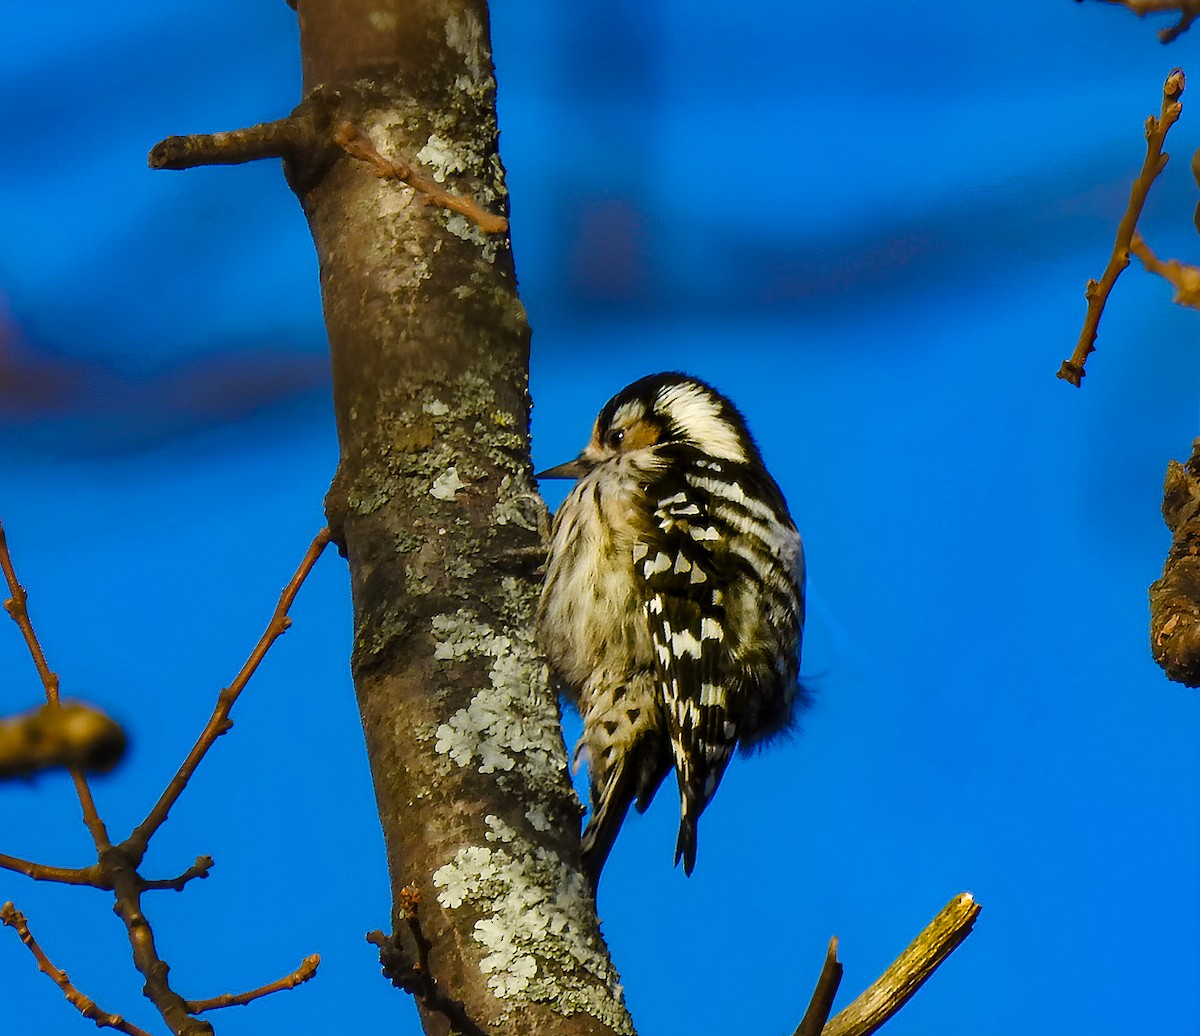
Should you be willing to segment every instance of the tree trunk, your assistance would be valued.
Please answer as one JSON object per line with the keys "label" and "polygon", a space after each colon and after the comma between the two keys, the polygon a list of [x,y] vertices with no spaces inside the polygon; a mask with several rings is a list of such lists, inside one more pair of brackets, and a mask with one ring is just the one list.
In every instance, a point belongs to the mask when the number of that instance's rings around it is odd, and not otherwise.
{"label": "tree trunk", "polygon": [[[532,635],[542,508],[531,478],[528,442],[528,331],[507,234],[487,235],[470,218],[427,203],[410,186],[373,176],[370,165],[343,154],[317,165],[293,159],[287,167],[316,241],[332,364],[341,461],[327,503],[331,528],[350,564],[355,629],[352,669],[387,847],[394,902],[409,884],[421,891],[420,924],[431,942],[430,969],[441,990],[458,1000],[471,1023],[488,1032],[597,1033],[633,1031],[578,861],[579,806],[569,783],[556,699]],[[506,212],[507,194],[499,155],[487,8],[484,0],[299,0],[305,96],[368,136],[385,159],[417,163],[455,194],[472,197],[492,213]],[[427,1032],[448,1032],[448,1019],[425,1005],[421,1012]],[[393,929],[411,939],[397,905]]]}

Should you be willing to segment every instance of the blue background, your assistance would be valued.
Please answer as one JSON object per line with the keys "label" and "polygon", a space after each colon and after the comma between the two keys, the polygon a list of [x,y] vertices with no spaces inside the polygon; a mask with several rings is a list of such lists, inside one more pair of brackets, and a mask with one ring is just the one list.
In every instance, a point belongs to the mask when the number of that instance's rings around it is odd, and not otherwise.
{"label": "blue background", "polygon": [[[1164,679],[1148,655],[1146,587],[1158,575],[1169,538],[1159,515],[1163,470],[1200,433],[1200,316],[1170,305],[1170,288],[1133,265],[1116,288],[1081,392],[1053,377],[1080,331],[1084,279],[1102,272],[1168,69],[1191,63],[1200,35],[1162,48],[1150,24],[1103,4],[913,2],[860,5],[609,0],[602,7],[499,0],[492,24],[518,268],[534,331],[535,461],[545,466],[574,455],[607,396],[646,371],[683,367],[716,383],[743,407],[806,538],[812,595],[804,668],[820,693],[800,739],[732,767],[702,826],[698,872],[689,881],[670,867],[677,808],[670,793],[628,826],[607,869],[600,912],[641,1033],[790,1032],[802,1015],[829,935],[840,935],[848,1003],[953,894],[969,889],[984,906],[975,933],[887,1030],[894,1034],[1200,1032],[1200,696]],[[114,836],[142,818],[248,652],[313,532],[337,458],[314,258],[304,222],[274,163],[170,174],[145,169],[148,146],[169,133],[229,128],[286,113],[299,97],[296,20],[285,4],[94,5],[62,0],[7,12],[0,70],[0,509],[39,631],[66,693],[101,702],[131,728],[129,760],[95,789]],[[414,1008],[382,981],[362,932],[389,923],[384,857],[347,667],[350,626],[346,571],[331,552],[298,598],[295,621],[237,707],[235,732],[218,744],[152,847],[148,871],[175,875],[203,852],[217,857],[212,877],[146,903],[177,988],[192,998],[256,986],[322,952],[320,976],[302,989],[212,1017],[220,1032],[417,1030]],[[0,899],[15,899],[53,959],[106,1008],[160,1032],[105,895],[0,874]],[[88,842],[68,780],[58,775],[0,789],[0,850],[64,866],[88,863]],[[1200,139],[1191,95],[1167,145],[1177,156],[1151,195],[1142,229],[1160,254],[1199,258],[1188,157]],[[0,933],[6,1032],[53,1034],[89,1031],[8,930]],[[0,628],[0,712],[35,705],[41,692],[15,629]]]}

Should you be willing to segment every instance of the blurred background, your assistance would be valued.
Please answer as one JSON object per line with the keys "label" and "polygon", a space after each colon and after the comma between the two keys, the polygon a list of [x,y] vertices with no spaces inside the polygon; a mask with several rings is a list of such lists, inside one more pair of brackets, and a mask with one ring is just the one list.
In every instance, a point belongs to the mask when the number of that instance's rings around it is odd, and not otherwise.
{"label": "blurred background", "polygon": [[[1167,72],[1200,54],[1200,27],[1163,48],[1151,22],[1099,3],[720,4],[706,0],[583,5],[497,0],[492,25],[517,264],[533,329],[534,461],[555,464],[581,448],[597,408],[626,383],[651,370],[682,368],[711,380],[742,406],[806,538],[811,600],[803,669],[819,694],[796,741],[732,767],[702,826],[699,867],[690,881],[670,866],[677,814],[673,790],[628,824],[607,869],[599,908],[640,1033],[790,1032],[801,1018],[830,935],[840,936],[848,1003],[955,893],[969,889],[984,906],[974,934],[886,1031],[901,1034],[1200,1032],[1200,696],[1165,680],[1149,656],[1146,592],[1170,542],[1159,512],[1164,467],[1200,434],[1200,315],[1170,305],[1171,289],[1133,263],[1112,296],[1082,391],[1053,377],[1080,332],[1085,279],[1101,275]],[[285,114],[299,99],[296,16],[284,3],[98,4],[61,0],[9,10],[0,44],[0,120],[8,141],[0,171],[0,510],[42,641],[65,692],[98,702],[126,723],[133,741],[125,765],[94,787],[114,835],[142,818],[264,627],[277,595],[317,528],[337,456],[315,261],[304,221],[275,164],[152,174],[145,152],[165,134],[230,128]],[[146,903],[177,988],[194,998],[259,986],[320,951],[321,974],[301,989],[211,1017],[220,1034],[418,1028],[414,1008],[384,982],[362,933],[390,921],[384,857],[349,676],[350,612],[345,568],[331,551],[299,595],[293,631],[277,645],[152,849],[147,874],[175,876],[203,852],[217,858],[211,878]],[[0,873],[0,900],[15,899],[53,960],[106,1009],[160,1032],[106,895]],[[68,779],[57,774],[0,788],[0,851],[61,865],[87,864],[89,844]],[[1189,96],[1167,146],[1176,157],[1152,192],[1141,229],[1160,255],[1199,259],[1189,155],[1200,143],[1200,101]],[[89,1029],[7,929],[0,933],[6,1032],[68,1035]],[[41,691],[15,628],[0,627],[0,713],[36,705]]]}

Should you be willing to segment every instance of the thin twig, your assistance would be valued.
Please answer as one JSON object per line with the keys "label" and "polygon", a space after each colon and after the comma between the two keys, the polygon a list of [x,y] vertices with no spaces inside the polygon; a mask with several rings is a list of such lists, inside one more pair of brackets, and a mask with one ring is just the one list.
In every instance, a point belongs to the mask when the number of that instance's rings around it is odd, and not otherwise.
{"label": "thin twig", "polygon": [[1158,31],[1159,40],[1164,44],[1170,43],[1189,28],[1200,15],[1200,0],[1100,0],[1110,4],[1126,7],[1140,18],[1152,13],[1179,12],[1180,16],[1179,20],[1175,25]]}
{"label": "thin twig", "polygon": [[90,787],[84,774],[78,767],[71,767],[68,771],[73,781],[81,808],[83,819],[90,832],[98,852],[102,853],[111,848],[111,842],[105,825],[98,812]]}
{"label": "thin twig", "polygon": [[11,559],[2,522],[0,522],[0,566],[8,586],[10,597],[4,603],[5,609],[21,631],[44,687],[47,702],[53,704],[59,700],[59,678],[49,667],[28,615],[26,590],[18,581]]}
{"label": "thin twig", "polygon": [[97,864],[82,868],[64,868],[41,864],[5,854],[0,854],[0,868],[20,873],[35,880],[45,881],[107,889]]}
{"label": "thin twig", "polygon": [[843,975],[843,967],[837,958],[838,940],[836,936],[831,938],[824,963],[808,1008],[794,1036],[821,1036],[831,1013],[833,1003]]}
{"label": "thin twig", "polygon": [[334,131],[334,140],[348,155],[366,163],[377,178],[398,180],[413,188],[427,204],[452,210],[474,221],[485,234],[501,233],[508,229],[508,219],[487,211],[472,198],[458,196],[447,191],[432,178],[422,173],[411,163],[389,160],[381,155],[369,137],[351,122],[341,122]]}
{"label": "thin twig", "polygon": [[866,991],[825,1025],[822,1036],[869,1036],[896,1014],[971,931],[980,909],[970,894],[964,892],[951,901]]}
{"label": "thin twig", "polygon": [[485,1032],[469,1018],[462,1003],[444,994],[430,971],[429,959],[432,943],[423,932],[419,918],[420,890],[411,884],[402,889],[398,898],[398,906],[418,949],[415,962],[404,947],[398,935],[386,936],[380,931],[369,932],[365,939],[379,949],[383,974],[392,984],[414,996],[424,1006],[443,1015],[450,1023],[453,1031],[469,1036],[486,1036]]}
{"label": "thin twig", "polygon": [[[21,631],[45,689],[48,706],[59,707],[59,678],[50,670],[28,614],[26,592],[17,579],[2,524],[0,522],[0,568],[3,572],[11,597],[4,602],[4,607]],[[75,786],[84,822],[90,832],[98,854],[112,847],[106,828],[98,813],[86,778],[78,766],[69,766],[68,770]]]}
{"label": "thin twig", "polygon": [[225,994],[205,1000],[187,1001],[187,1006],[190,1013],[199,1014],[207,1011],[229,1007],[246,1005],[255,1000],[273,993],[290,989],[309,980],[315,975],[321,961],[320,954],[312,954],[304,959],[298,968],[282,978],[254,990],[237,994]]}
{"label": "thin twig", "polygon": [[1167,44],[1173,41],[1189,29],[1200,14],[1193,10],[1182,14],[1178,22],[1172,26],[1158,31],[1158,35],[1161,43]]}
{"label": "thin twig", "polygon": [[1185,78],[1182,69],[1171,70],[1164,84],[1160,118],[1150,116],[1146,122],[1147,151],[1141,171],[1132,186],[1128,206],[1119,224],[1110,260],[1100,280],[1089,280],[1086,287],[1087,311],[1078,342],[1071,357],[1063,362],[1056,375],[1078,387],[1086,373],[1084,368],[1088,355],[1094,351],[1100,318],[1111,291],[1121,273],[1129,263],[1130,243],[1151,185],[1166,165],[1169,157],[1162,151],[1168,131],[1178,118],[1182,108],[1180,98],[1184,90]]}
{"label": "thin twig", "polygon": [[184,790],[199,764],[217,739],[230,728],[229,714],[241,693],[276,639],[292,624],[287,614],[302,584],[330,540],[330,530],[324,527],[313,540],[296,572],[284,589],[268,626],[244,665],[229,686],[221,691],[212,715],[194,746],[147,817],[132,833],[123,845],[138,863],[144,855],[150,839],[166,820],[170,810]]}
{"label": "thin twig", "polygon": [[433,944],[424,933],[422,929],[419,916],[420,890],[414,885],[410,884],[402,889],[398,898],[399,909],[410,930],[417,948],[417,959],[413,967],[423,987],[422,998],[428,1000],[434,997],[437,991],[429,965],[429,956]]}
{"label": "thin twig", "polygon": [[68,1002],[86,1018],[94,1022],[97,1026],[116,1029],[130,1036],[150,1036],[146,1031],[127,1021],[122,1016],[103,1011],[96,1003],[77,989],[71,982],[66,972],[54,966],[30,932],[25,915],[14,907],[13,902],[6,902],[0,909],[0,923],[14,928],[37,962],[39,970],[52,979],[63,992]]}
{"label": "thin twig", "polygon": [[1186,264],[1174,259],[1164,261],[1160,260],[1136,230],[1131,239],[1130,250],[1142,263],[1147,270],[1161,276],[1177,289],[1172,302],[1188,307],[1200,309],[1200,268]]}
{"label": "thin twig", "polygon": [[141,886],[143,890],[172,890],[181,892],[188,883],[195,879],[206,879],[214,863],[213,857],[205,855],[198,857],[194,864],[177,877],[172,879],[143,880]]}

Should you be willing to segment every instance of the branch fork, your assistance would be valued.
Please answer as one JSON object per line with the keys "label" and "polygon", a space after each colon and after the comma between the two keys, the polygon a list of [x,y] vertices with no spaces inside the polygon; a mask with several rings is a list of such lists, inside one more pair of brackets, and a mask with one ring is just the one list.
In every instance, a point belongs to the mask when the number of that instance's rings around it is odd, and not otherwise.
{"label": "branch fork", "polygon": [[824,964],[808,1009],[793,1036],[870,1036],[898,1012],[970,933],[981,908],[969,893],[963,893],[950,901],[883,973],[880,977],[846,1008],[830,1020],[829,1016],[842,974],[842,966],[837,958],[838,939],[831,940]]}
{"label": "branch fork", "polygon": [[504,233],[509,227],[508,219],[485,210],[475,199],[450,192],[412,162],[384,158],[369,137],[351,121],[331,116],[330,107],[337,104],[337,97],[315,92],[288,117],[232,131],[167,137],[152,147],[148,157],[150,168],[180,170],[210,165],[238,164],[263,159],[280,158],[295,166],[322,169],[340,152],[366,164],[374,176],[404,184],[415,190],[424,204],[456,212],[473,221],[484,234]]}
{"label": "branch fork", "polygon": [[[189,882],[207,877],[214,860],[204,855],[174,879],[145,880],[138,871],[150,842],[216,739],[232,726],[228,714],[273,643],[292,623],[287,614],[302,584],[331,539],[327,527],[315,536],[294,576],[285,587],[265,632],[231,684],[220,692],[214,712],[198,740],[145,820],[121,843],[113,845],[96,808],[87,779],[77,763],[69,764],[85,821],[95,843],[96,863],[84,868],[59,868],[0,853],[0,867],[39,880],[86,886],[114,893],[114,909],[126,925],[135,966],[145,977],[144,991],[175,1036],[212,1036],[212,1026],[194,1017],[204,1011],[247,1003],[274,992],[289,989],[314,976],[320,957],[308,957],[297,969],[277,981],[242,994],[228,994],[202,1001],[185,1001],[168,983],[169,966],[158,955],[151,926],[140,907],[143,892],[158,890],[182,891]],[[55,967],[31,935],[24,915],[8,902],[0,911],[0,922],[15,929],[40,966],[60,987],[71,1004],[99,1026],[116,1029],[130,1036],[149,1036],[119,1015],[104,1012],[72,985],[66,973]],[[20,629],[44,685],[48,709],[60,710],[57,678],[48,667],[28,614],[26,592],[17,579],[3,530],[0,525],[0,566],[11,596],[4,606]]]}

